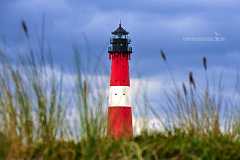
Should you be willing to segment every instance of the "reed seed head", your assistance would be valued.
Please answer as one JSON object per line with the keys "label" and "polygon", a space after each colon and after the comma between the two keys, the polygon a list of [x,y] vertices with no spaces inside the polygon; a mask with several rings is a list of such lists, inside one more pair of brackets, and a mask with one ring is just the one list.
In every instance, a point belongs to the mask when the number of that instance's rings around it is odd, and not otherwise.
{"label": "reed seed head", "polygon": [[88,85],[86,80],[84,80],[83,85],[83,90],[84,96],[87,96],[88,92]]}
{"label": "reed seed head", "polygon": [[187,96],[187,90],[184,82],[182,85],[183,91],[185,96]]}
{"label": "reed seed head", "polygon": [[207,58],[205,57],[203,57],[203,66],[206,71],[207,69]]}
{"label": "reed seed head", "polygon": [[195,88],[196,88],[196,84],[194,78],[193,77],[193,73],[191,72],[189,72],[189,81],[190,85],[191,85]]}
{"label": "reed seed head", "polygon": [[165,53],[164,54],[163,50],[161,50],[161,57],[163,60],[164,61],[168,60],[167,59]]}
{"label": "reed seed head", "polygon": [[29,37],[28,28],[26,22],[23,20],[22,19],[21,25],[26,37],[28,38]]}

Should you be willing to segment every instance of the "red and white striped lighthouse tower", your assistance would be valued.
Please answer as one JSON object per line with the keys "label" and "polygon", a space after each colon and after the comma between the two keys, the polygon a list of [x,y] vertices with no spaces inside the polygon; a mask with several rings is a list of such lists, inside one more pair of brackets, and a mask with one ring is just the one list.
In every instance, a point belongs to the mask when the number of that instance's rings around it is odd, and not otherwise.
{"label": "red and white striped lighthouse tower", "polygon": [[108,136],[112,137],[116,139],[123,138],[128,138],[132,137],[133,133],[132,120],[132,110],[130,100],[130,89],[129,68],[129,64],[130,56],[132,52],[132,48],[129,46],[130,40],[128,37],[128,32],[122,27],[120,23],[118,28],[112,33],[112,37],[110,41],[111,45],[108,50],[109,54],[109,58],[112,62],[111,66],[110,85],[109,97],[108,118]]}

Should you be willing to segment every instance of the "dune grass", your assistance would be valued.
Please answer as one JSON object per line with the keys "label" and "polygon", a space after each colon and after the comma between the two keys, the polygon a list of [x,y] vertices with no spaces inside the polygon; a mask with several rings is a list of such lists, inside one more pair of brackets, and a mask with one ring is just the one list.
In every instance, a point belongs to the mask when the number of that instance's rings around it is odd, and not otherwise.
{"label": "dune grass", "polygon": [[[240,141],[239,134],[240,128],[239,107],[238,103],[230,102],[224,97],[224,92],[220,82],[216,94],[211,89],[212,87],[208,78],[208,69],[207,58],[203,57],[202,63],[205,74],[206,83],[205,88],[200,89],[192,72],[189,72],[188,79],[188,83],[184,82],[182,86],[177,83],[170,69],[167,57],[165,53],[161,50],[161,55],[162,59],[165,64],[174,85],[174,89],[166,93],[167,103],[162,109],[165,111],[160,114],[146,103],[145,109],[147,109],[162,123],[163,129],[160,130],[150,131],[146,128],[138,135],[129,140],[124,139],[116,140],[106,137],[106,93],[100,89],[102,87],[101,83],[106,83],[96,80],[97,84],[90,83],[91,79],[82,72],[79,54],[75,52],[76,67],[75,65],[76,73],[74,77],[74,88],[71,92],[66,93],[63,83],[65,79],[64,74],[57,73],[51,54],[44,49],[43,43],[40,43],[39,50],[33,50],[30,44],[31,38],[26,22],[22,22],[22,26],[29,49],[27,56],[19,57],[17,62],[13,63],[5,53],[1,50],[0,82],[0,159],[117,159],[232,159],[240,159]],[[70,121],[67,113],[69,108],[75,108],[77,119],[75,122]],[[69,103],[69,98],[73,99],[74,103]],[[165,115],[163,119],[161,114]],[[148,101],[146,97],[143,98]]]}

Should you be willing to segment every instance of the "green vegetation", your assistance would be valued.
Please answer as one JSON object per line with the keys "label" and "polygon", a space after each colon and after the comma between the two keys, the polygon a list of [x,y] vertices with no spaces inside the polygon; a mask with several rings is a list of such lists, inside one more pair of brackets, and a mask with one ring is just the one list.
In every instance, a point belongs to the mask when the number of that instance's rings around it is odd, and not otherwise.
{"label": "green vegetation", "polygon": [[[63,85],[66,81],[64,75],[57,72],[50,53],[45,53],[44,43],[40,43],[39,50],[34,50],[30,44],[31,38],[26,23],[22,22],[22,28],[29,46],[29,56],[19,57],[17,63],[12,63],[1,50],[0,84],[0,159],[103,159],[219,159],[240,159],[240,140],[239,136],[240,126],[240,109],[238,103],[235,104],[224,97],[223,91],[220,81],[216,93],[211,90],[212,87],[208,79],[208,72],[207,59],[203,57],[203,66],[206,76],[206,87],[199,89],[192,72],[189,73],[189,84],[183,83],[181,87],[177,84],[171,71],[165,53],[161,50],[161,56],[172,79],[175,90],[167,92],[167,105],[162,107],[164,111],[160,114],[148,105],[146,97],[146,108],[157,118],[162,122],[163,129],[160,131],[150,131],[144,128],[141,133],[129,140],[122,139],[117,141],[106,136],[106,114],[105,107],[106,103],[105,94],[101,87],[101,79],[98,79],[96,84],[90,84],[89,76],[84,75],[81,71],[81,64],[79,55],[76,51],[76,75],[74,78],[74,90],[67,94],[64,90]],[[67,110],[70,106],[78,111],[74,115],[79,115],[76,121],[72,122],[68,119]],[[73,100],[73,104],[69,102],[69,98]],[[237,88],[235,93],[238,94]]]}

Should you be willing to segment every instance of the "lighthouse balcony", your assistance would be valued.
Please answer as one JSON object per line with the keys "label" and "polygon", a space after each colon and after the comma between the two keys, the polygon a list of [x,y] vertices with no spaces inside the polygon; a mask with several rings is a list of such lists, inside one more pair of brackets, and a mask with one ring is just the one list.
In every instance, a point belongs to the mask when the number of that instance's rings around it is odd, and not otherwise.
{"label": "lighthouse balcony", "polygon": [[132,47],[122,47],[118,46],[120,47],[109,47],[108,50],[109,53],[132,53]]}
{"label": "lighthouse balcony", "polygon": [[121,43],[126,44],[130,44],[131,43],[131,39],[123,38],[117,38],[119,39],[115,38],[110,38],[110,43],[113,44]]}

